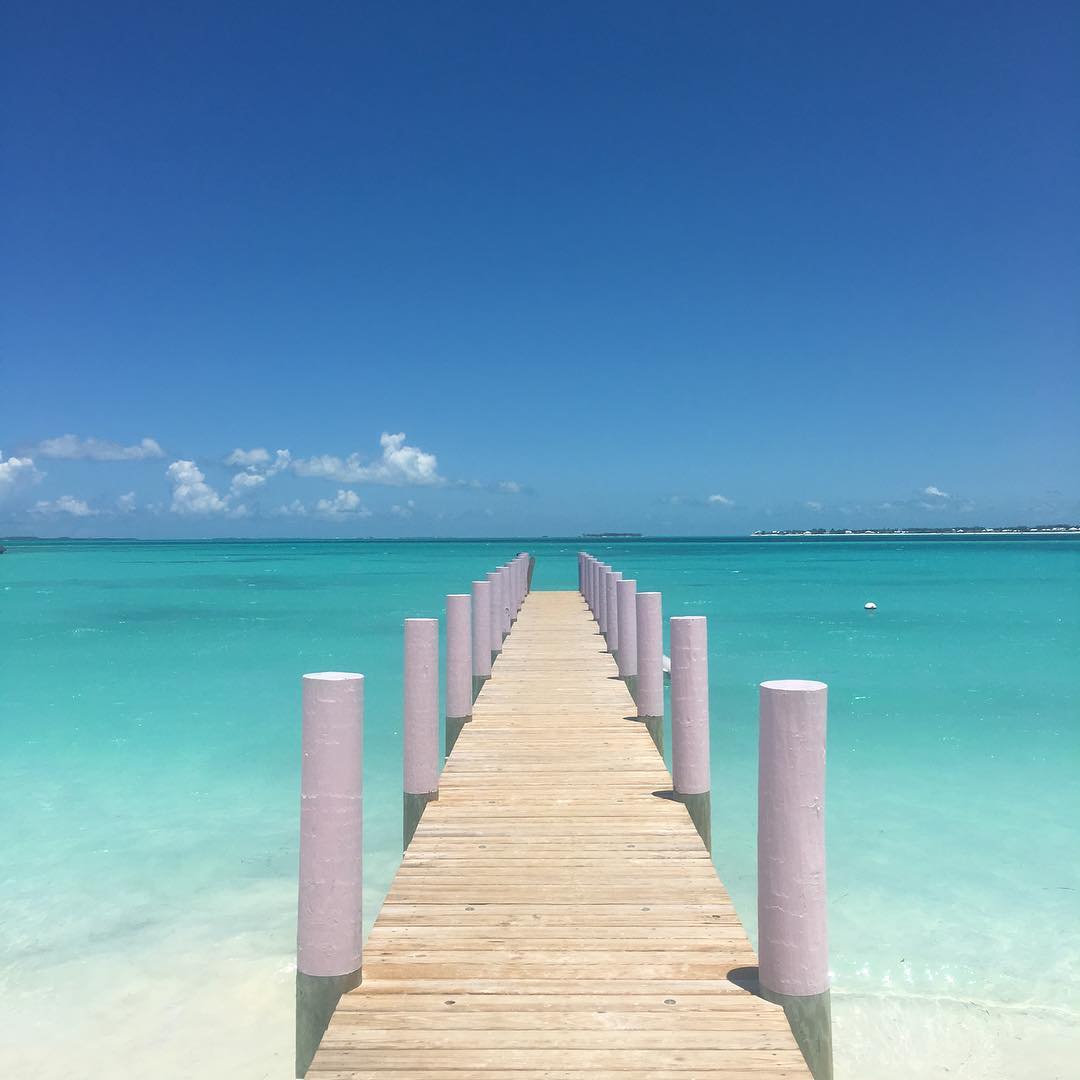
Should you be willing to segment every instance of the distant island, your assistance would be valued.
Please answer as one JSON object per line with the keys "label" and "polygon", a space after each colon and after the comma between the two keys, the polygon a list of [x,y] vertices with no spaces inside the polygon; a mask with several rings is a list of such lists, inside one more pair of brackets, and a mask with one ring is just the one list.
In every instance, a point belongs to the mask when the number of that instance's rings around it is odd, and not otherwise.
{"label": "distant island", "polygon": [[585,533],[581,534],[581,539],[635,539],[642,538],[643,534],[634,532],[599,532],[595,533]]}
{"label": "distant island", "polygon": [[871,529],[828,529],[820,528],[800,530],[796,529],[782,530],[756,530],[752,536],[875,536],[904,535],[956,535],[1080,533],[1080,524],[1053,524],[1055,525],[1031,526],[1018,525],[999,527],[969,526],[948,528],[936,527],[885,528]]}

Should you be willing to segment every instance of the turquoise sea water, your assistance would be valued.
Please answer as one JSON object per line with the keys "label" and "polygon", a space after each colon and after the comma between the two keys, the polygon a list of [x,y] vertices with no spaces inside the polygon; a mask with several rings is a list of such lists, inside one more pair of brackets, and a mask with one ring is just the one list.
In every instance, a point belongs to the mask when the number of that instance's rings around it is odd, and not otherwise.
{"label": "turquoise sea water", "polygon": [[[400,853],[400,622],[410,615],[441,615],[442,599],[525,547],[538,557],[534,588],[573,588],[578,542],[12,542],[0,565],[0,1074],[42,1077],[290,1076],[298,785],[299,676],[306,670],[349,669],[368,675],[365,743],[366,921],[370,924]],[[1080,541],[1074,539],[660,541],[590,544],[591,551],[665,597],[665,613],[709,615],[715,859],[751,934],[755,930],[756,684],[765,678],[816,677],[830,683],[828,824],[831,938],[838,1077],[1070,1077],[1080,1050]]]}

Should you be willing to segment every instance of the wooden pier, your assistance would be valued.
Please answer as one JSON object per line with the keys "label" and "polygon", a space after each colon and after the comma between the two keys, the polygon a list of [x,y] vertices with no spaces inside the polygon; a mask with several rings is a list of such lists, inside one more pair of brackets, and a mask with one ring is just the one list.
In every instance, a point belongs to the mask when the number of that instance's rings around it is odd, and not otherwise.
{"label": "wooden pier", "polygon": [[755,953],[684,805],[672,797],[672,781],[578,592],[531,592],[439,779],[439,796],[426,809],[364,948],[362,985],[341,996],[307,1074],[317,1080],[646,1080],[723,1080],[811,1077],[782,1008],[756,995]]}

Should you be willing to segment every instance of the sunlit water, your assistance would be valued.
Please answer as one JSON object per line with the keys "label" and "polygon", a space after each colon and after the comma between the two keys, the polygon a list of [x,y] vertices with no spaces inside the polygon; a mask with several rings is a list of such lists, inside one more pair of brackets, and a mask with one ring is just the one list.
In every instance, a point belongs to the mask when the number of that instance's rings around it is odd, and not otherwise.
{"label": "sunlit water", "polygon": [[[539,556],[534,587],[573,588],[576,543],[495,541],[410,543],[11,543],[0,564],[0,1074],[40,1077],[284,1077],[291,1076],[300,674],[334,668],[366,672],[365,793],[365,918],[369,926],[400,858],[400,622],[410,615],[441,615],[442,599],[526,546]],[[755,930],[756,684],[765,678],[816,677],[830,683],[828,834],[837,1075],[841,1078],[945,1076],[1000,1080],[1075,1076],[1080,1036],[1080,541],[1065,539],[594,542],[589,549],[664,597],[666,614],[709,615],[715,860],[752,935]]]}

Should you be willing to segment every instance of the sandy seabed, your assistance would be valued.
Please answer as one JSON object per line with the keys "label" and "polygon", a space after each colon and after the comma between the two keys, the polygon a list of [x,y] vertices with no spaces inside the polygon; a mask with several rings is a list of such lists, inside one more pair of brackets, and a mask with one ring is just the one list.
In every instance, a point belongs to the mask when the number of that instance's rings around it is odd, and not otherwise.
{"label": "sandy seabed", "polygon": [[[32,993],[9,993],[0,1028],[0,1075],[33,1077],[37,1080],[126,1080],[132,1078],[223,1080],[286,1080],[293,1075],[294,966],[290,955],[265,955],[265,934],[246,934],[211,943],[180,932],[157,951],[145,949],[114,966],[110,978],[103,965],[71,963],[54,969],[48,983],[35,985]],[[1080,1054],[1080,1025],[1075,1017],[1049,1009],[992,1006],[981,1003],[913,997],[896,994],[834,994],[834,1036],[837,1080],[913,1080],[940,1076],[965,1080],[1072,1080]],[[179,941],[198,947],[173,952]],[[43,1008],[42,994],[48,994],[49,1008]]]}

